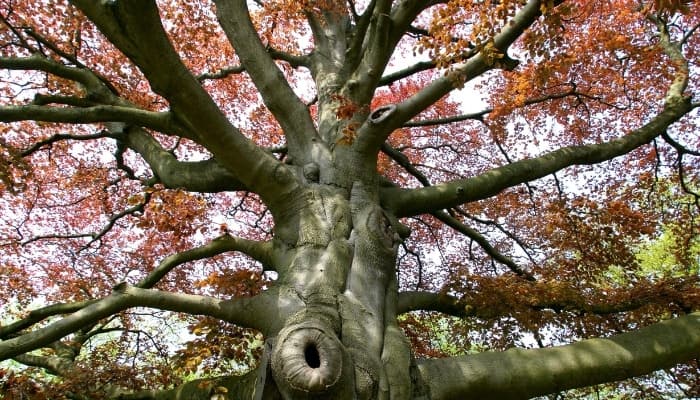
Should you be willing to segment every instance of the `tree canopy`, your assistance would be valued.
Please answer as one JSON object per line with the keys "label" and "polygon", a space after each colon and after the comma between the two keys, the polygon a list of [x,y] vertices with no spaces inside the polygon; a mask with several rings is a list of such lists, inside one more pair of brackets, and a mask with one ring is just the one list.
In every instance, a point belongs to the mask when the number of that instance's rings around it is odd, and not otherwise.
{"label": "tree canopy", "polygon": [[0,5],[0,296],[0,399],[345,399],[582,398],[594,392],[632,398],[700,396],[700,134],[700,32],[700,7],[685,0],[445,0],[213,0],[4,0]]}

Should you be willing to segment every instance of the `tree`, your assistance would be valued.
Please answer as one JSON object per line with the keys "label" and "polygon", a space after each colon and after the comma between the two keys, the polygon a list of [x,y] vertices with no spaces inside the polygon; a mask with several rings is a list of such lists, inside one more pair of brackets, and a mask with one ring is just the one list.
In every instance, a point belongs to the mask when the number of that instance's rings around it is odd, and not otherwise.
{"label": "tree", "polygon": [[[0,370],[4,398],[155,399],[274,398],[393,399],[523,398],[616,381],[666,369],[665,388],[673,383],[688,396],[697,394],[700,323],[697,265],[698,180],[697,89],[700,10],[689,1],[419,1],[252,1],[54,0],[43,2],[8,0],[0,5],[2,100],[0,108],[2,206],[0,360],[15,360]],[[642,273],[638,253],[663,236],[663,247],[679,272],[657,277]],[[452,345],[429,337],[437,328],[454,332]],[[485,109],[465,111],[459,100],[470,103],[482,93]],[[442,320],[427,311],[459,318]]]}

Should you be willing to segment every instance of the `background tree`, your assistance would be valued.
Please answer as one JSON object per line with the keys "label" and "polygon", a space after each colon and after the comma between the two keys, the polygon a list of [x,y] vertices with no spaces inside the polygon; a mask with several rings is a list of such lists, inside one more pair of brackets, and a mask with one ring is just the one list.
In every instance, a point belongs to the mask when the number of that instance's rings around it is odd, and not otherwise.
{"label": "background tree", "polygon": [[[698,62],[700,10],[689,1],[393,1],[93,0],[4,0],[0,6],[0,78],[1,281],[0,384],[3,398],[140,399],[280,398],[391,399],[520,398],[551,394],[556,398],[615,392],[628,396],[698,396],[700,324],[698,280]],[[650,376],[617,384],[608,383],[653,372]],[[600,385],[561,395],[567,389]]]}

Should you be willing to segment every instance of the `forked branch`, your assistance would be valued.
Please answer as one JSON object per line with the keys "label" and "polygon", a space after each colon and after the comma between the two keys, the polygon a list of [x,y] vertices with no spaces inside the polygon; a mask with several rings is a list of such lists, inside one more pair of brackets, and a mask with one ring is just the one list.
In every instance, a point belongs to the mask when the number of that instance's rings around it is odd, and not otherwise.
{"label": "forked branch", "polygon": [[143,72],[153,90],[169,101],[173,117],[191,133],[194,139],[211,151],[220,163],[239,178],[241,182],[266,200],[280,198],[280,193],[294,190],[296,181],[289,170],[283,166],[273,157],[244,136],[240,130],[231,124],[218,106],[184,64],[164,30],[157,5],[153,0],[123,0],[116,2],[96,2],[84,0],[71,0],[99,28],[101,32]]}

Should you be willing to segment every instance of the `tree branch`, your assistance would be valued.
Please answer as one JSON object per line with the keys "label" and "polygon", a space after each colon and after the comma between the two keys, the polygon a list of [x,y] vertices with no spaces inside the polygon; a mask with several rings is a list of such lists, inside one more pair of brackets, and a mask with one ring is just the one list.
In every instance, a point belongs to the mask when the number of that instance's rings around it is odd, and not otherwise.
{"label": "tree branch", "polygon": [[402,314],[414,311],[436,311],[448,315],[459,317],[464,317],[477,316],[477,310],[473,307],[456,297],[447,294],[424,291],[406,291],[398,294],[397,314]]}
{"label": "tree branch", "polygon": [[358,104],[368,104],[375,90],[383,72],[399,39],[390,37],[394,23],[391,16],[391,1],[383,0],[372,0],[356,28],[355,35],[349,49],[347,64],[344,66],[346,73],[351,73],[350,78],[347,83],[352,95],[352,101]]}
{"label": "tree branch", "polygon": [[223,235],[215,239],[206,245],[171,255],[166,258],[147,276],[139,282],[136,286],[142,288],[152,288],[164,276],[174,268],[186,262],[203,259],[227,252],[232,251],[239,251],[244,253],[259,261],[265,266],[272,265],[272,242],[260,242],[238,238],[227,235]]}
{"label": "tree branch", "polygon": [[[274,297],[276,292],[269,290],[255,297],[229,300],[221,300],[205,296],[172,293],[150,289],[143,289],[122,283],[116,286],[112,294],[98,301],[92,302],[68,316],[43,328],[0,342],[0,360],[5,360],[47,345],[100,320],[127,309],[137,307],[147,307],[177,312],[182,312],[197,315],[205,315],[267,332],[275,318],[260,318],[270,312],[264,310],[272,306],[269,301],[280,301]],[[280,313],[289,310],[279,310]],[[290,301],[289,307],[293,306]]]}
{"label": "tree branch", "polygon": [[593,164],[608,160],[627,153],[649,142],[662,133],[672,124],[692,110],[692,104],[686,99],[685,101],[668,104],[663,111],[649,122],[626,136],[599,144],[565,147],[532,159],[517,161],[507,165],[493,169],[478,176],[424,188],[410,189],[383,188],[383,204],[401,217],[415,215],[453,207],[464,203],[488,198],[511,186],[538,179],[572,165]]}
{"label": "tree branch", "polygon": [[197,76],[197,80],[201,82],[207,80],[222,79],[235,74],[239,74],[245,71],[245,68],[242,66],[233,66],[231,67],[223,68],[215,72],[205,73],[201,74]]}
{"label": "tree branch", "polygon": [[172,45],[162,25],[158,9],[154,0],[122,0],[114,2],[96,2],[89,0],[71,0],[91,20],[110,41],[138,66],[148,80],[153,90],[169,101],[174,118],[195,135],[194,139],[207,148],[221,164],[238,177],[243,184],[260,195],[274,213],[281,197],[297,188],[297,180],[290,170],[243,135],[237,128],[233,126],[199,82],[185,66]]}
{"label": "tree branch", "polygon": [[20,354],[12,359],[25,365],[44,369],[51,374],[59,376],[72,367],[73,363],[69,360],[61,357],[51,356],[40,356],[28,354]]}
{"label": "tree branch", "polygon": [[[414,120],[404,123],[403,127],[418,127],[442,125],[470,120],[483,121],[484,116],[493,112],[493,108],[487,108],[478,112],[442,118],[425,120]],[[560,93],[550,94],[528,99],[521,105],[528,106],[537,104],[552,100],[561,99],[571,96],[575,97],[580,100],[582,97],[597,101],[601,101],[594,97],[577,91],[575,84],[570,84],[572,85],[571,89]],[[615,107],[613,104],[605,104],[611,107]]]}
{"label": "tree branch", "polygon": [[243,66],[250,76],[261,95],[266,106],[275,117],[285,133],[291,152],[297,157],[301,157],[303,163],[310,162],[307,151],[311,146],[311,139],[317,135],[313,121],[307,107],[296,95],[275,63],[260,39],[250,19],[248,9],[245,0],[238,0],[220,1],[215,1],[218,20],[240,59]]}
{"label": "tree branch", "polygon": [[[137,283],[134,287],[145,289],[150,289],[164,276],[174,268],[183,263],[210,257],[230,251],[241,251],[267,266],[272,264],[271,256],[272,242],[260,242],[224,235],[203,246],[172,255],[166,258],[147,276]],[[55,304],[31,311],[27,317],[5,326],[0,326],[0,340],[15,336],[20,332],[45,319],[53,316],[73,313],[93,304],[100,300],[90,300],[79,302]]]}
{"label": "tree branch", "polygon": [[525,399],[540,395],[642,375],[660,369],[670,367],[686,360],[700,356],[700,312],[661,322],[636,331],[607,338],[590,339],[564,346],[540,349],[513,349],[503,352],[490,352],[444,359],[425,360],[417,364],[423,380],[430,388],[431,398],[436,400],[466,398]]}
{"label": "tree branch", "polygon": [[84,308],[91,304],[95,303],[98,300],[89,300],[79,302],[54,304],[34,310],[30,311],[27,317],[4,326],[0,326],[0,339],[6,339],[13,336],[25,329],[45,319],[53,316],[72,313]]}
{"label": "tree branch", "polygon": [[[168,390],[145,390],[132,393],[117,393],[110,397],[113,400],[206,400],[224,398],[234,398],[232,397],[214,397],[215,389],[222,387],[227,389],[228,393],[235,394],[235,398],[245,399],[272,398],[276,399],[277,397],[270,397],[269,387],[263,388],[257,380],[260,379],[260,368],[268,368],[264,365],[243,375],[234,375],[200,379],[196,379],[183,384],[176,388]],[[264,395],[256,390],[264,391]],[[260,397],[253,397],[256,395],[260,395]]]}
{"label": "tree branch", "polygon": [[22,105],[20,106],[0,106],[0,121],[5,122],[25,121],[30,120],[35,121],[84,124],[102,122],[123,122],[129,124],[142,126],[166,133],[173,133],[175,129],[171,119],[171,114],[167,112],[152,112],[129,107],[106,105],[99,105],[88,107],[54,107],[34,105]]}
{"label": "tree branch", "polygon": [[473,240],[485,251],[487,255],[496,261],[508,267],[514,273],[528,280],[533,281],[536,279],[532,274],[525,270],[511,259],[500,252],[489,243],[487,238],[477,231],[471,228],[455,218],[451,216],[446,212],[442,211],[436,211],[431,214],[444,223]]}
{"label": "tree branch", "polygon": [[46,72],[59,77],[73,81],[78,82],[83,85],[93,98],[104,98],[113,96],[117,94],[113,86],[102,77],[87,68],[81,67],[70,67],[36,53],[27,57],[0,57],[0,68],[12,70],[34,70]]}
{"label": "tree branch", "polygon": [[162,184],[169,188],[183,188],[189,191],[207,193],[212,192],[248,190],[240,181],[240,180],[213,158],[207,160],[192,162],[179,161],[172,153],[165,150],[152,135],[143,129],[136,127],[109,127],[113,130],[118,130],[116,137],[127,146],[141,155],[151,168],[153,172]]}
{"label": "tree branch", "polygon": [[[391,114],[384,119],[380,125],[365,124],[358,132],[358,140],[360,148],[364,151],[379,147],[394,130],[402,126],[409,120],[436,102],[448,93],[496,66],[483,52],[479,52],[464,63],[455,65],[453,69],[441,77],[433,81],[411,97],[398,104]],[[540,0],[529,0],[516,14],[511,20],[493,39],[494,49],[505,55],[509,46],[541,15]],[[411,16],[411,5],[406,5],[407,14]],[[410,3],[406,1],[400,4]]]}
{"label": "tree branch", "polygon": [[436,63],[433,61],[421,61],[411,66],[401,70],[386,75],[381,78],[378,84],[380,86],[384,86],[389,85],[397,81],[412,75],[416,73],[432,69],[436,67]]}
{"label": "tree branch", "polygon": [[[686,283],[682,282],[661,282],[648,286],[631,290],[625,299],[608,300],[603,291],[590,288],[588,292],[572,286],[551,288],[551,282],[512,281],[511,287],[504,281],[491,282],[486,288],[475,290],[460,298],[440,292],[420,291],[406,291],[399,294],[398,306],[399,314],[414,311],[435,311],[457,317],[476,317],[488,319],[511,316],[520,312],[545,311],[582,313],[598,315],[607,315],[631,311],[655,304],[665,308],[672,303],[684,309],[688,308],[683,299],[683,294],[694,290],[697,282]],[[505,302],[497,299],[497,303],[489,304],[483,297],[499,296],[494,291],[493,286],[499,286],[498,290],[516,292],[516,296]]]}
{"label": "tree branch", "polygon": [[90,238],[90,240],[80,248],[81,251],[87,249],[94,243],[98,241],[113,228],[117,221],[127,216],[132,215],[138,212],[142,212],[144,206],[148,201],[151,196],[147,192],[144,201],[133,206],[111,215],[103,228],[98,232],[71,234],[50,234],[35,236],[21,243],[23,246],[37,241],[49,239],[69,239]]}
{"label": "tree branch", "polygon": [[[525,271],[512,260],[501,253],[493,247],[483,235],[443,211],[436,211],[431,213],[435,217],[454,229],[475,241],[491,257],[495,260],[505,265],[513,272],[529,280],[535,279],[531,274]],[[427,178],[411,164],[407,157],[400,151],[395,149],[385,142],[382,146],[382,151],[404,168],[422,184],[426,187],[432,186]]]}

